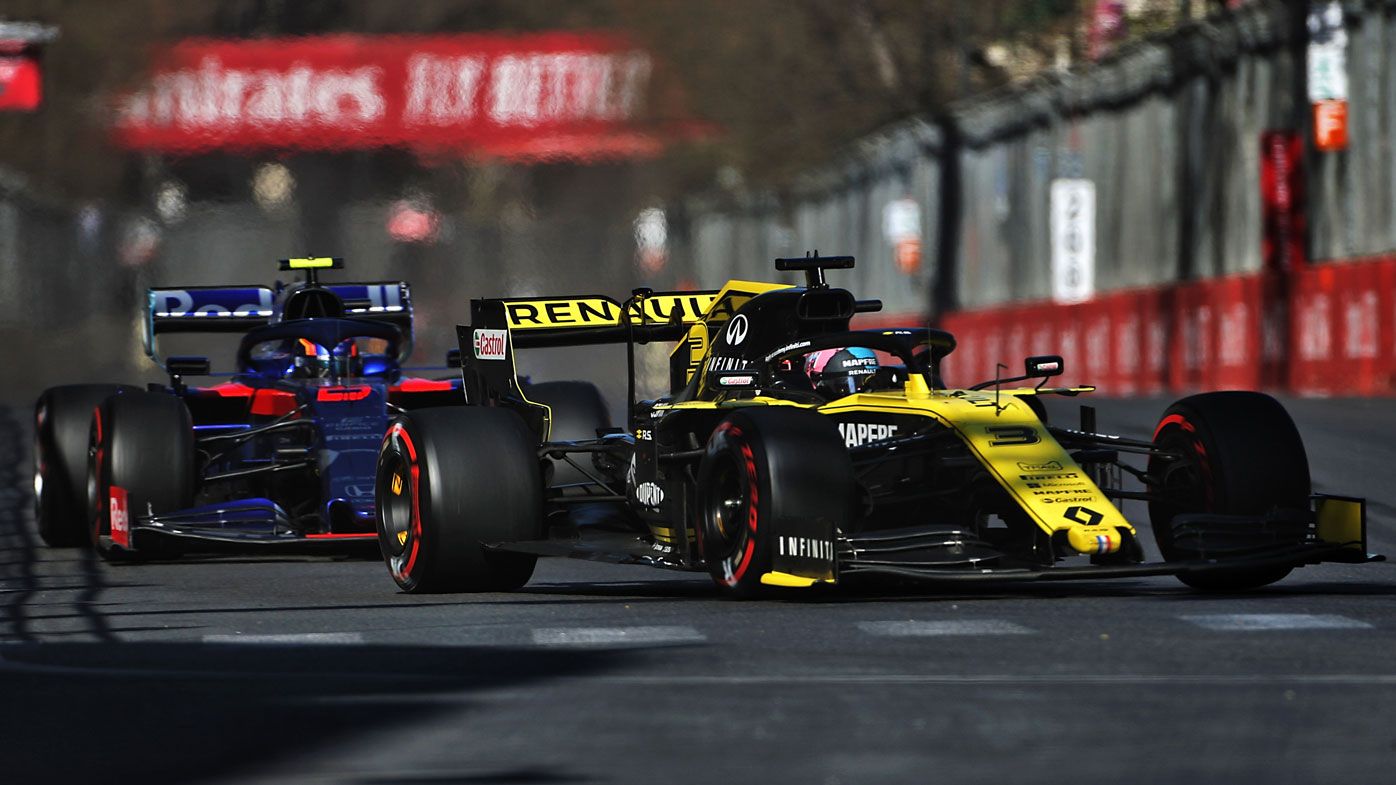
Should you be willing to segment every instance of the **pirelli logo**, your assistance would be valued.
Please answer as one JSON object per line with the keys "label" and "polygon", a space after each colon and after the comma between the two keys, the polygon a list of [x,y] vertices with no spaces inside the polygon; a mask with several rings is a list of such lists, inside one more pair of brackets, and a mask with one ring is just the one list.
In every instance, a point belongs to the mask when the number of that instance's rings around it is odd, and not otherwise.
{"label": "pirelli logo", "polygon": [[[513,330],[554,329],[619,326],[621,322],[622,305],[611,298],[599,295],[565,298],[547,298],[503,301],[509,328]],[[632,307],[630,318],[632,324],[664,324],[676,321],[687,324],[699,322],[715,300],[716,292],[655,293]]]}

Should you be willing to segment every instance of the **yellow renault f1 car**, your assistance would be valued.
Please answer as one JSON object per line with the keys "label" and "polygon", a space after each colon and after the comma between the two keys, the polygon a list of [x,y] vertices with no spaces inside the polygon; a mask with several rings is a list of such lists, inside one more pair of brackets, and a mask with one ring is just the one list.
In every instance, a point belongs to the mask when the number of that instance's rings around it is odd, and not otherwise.
{"label": "yellow renault f1 car", "polygon": [[[876,575],[902,579],[954,581],[1087,578],[1171,574],[1202,590],[1240,590],[1275,582],[1298,566],[1326,561],[1356,563],[1380,558],[1367,552],[1364,501],[1312,494],[1305,450],[1292,420],[1276,400],[1254,392],[1207,393],[1183,399],[1166,410],[1151,440],[1096,434],[1093,410],[1084,406],[1079,429],[1049,425],[1040,395],[1076,396],[1094,388],[1045,386],[1064,369],[1060,356],[1028,357],[1024,375],[953,390],[942,383],[940,364],[956,345],[951,334],[928,328],[849,330],[851,317],[882,306],[825,283],[825,270],[852,268],[852,257],[777,259],[776,269],[804,271],[805,286],[732,281],[717,292],[663,293],[638,290],[624,304],[603,296],[474,300],[471,325],[459,327],[466,406],[405,412],[391,424],[379,455],[376,492],[379,542],[394,580],[406,591],[508,590],[528,582],[538,556],[562,556],[708,572],[724,591],[743,597]],[[551,431],[558,412],[528,400],[514,370],[516,349],[603,343],[624,344],[630,360],[629,427],[564,438]],[[635,402],[635,345],[672,341],[670,396]],[[1138,525],[1121,511],[1121,500],[1144,502],[1163,562],[1146,563]]]}

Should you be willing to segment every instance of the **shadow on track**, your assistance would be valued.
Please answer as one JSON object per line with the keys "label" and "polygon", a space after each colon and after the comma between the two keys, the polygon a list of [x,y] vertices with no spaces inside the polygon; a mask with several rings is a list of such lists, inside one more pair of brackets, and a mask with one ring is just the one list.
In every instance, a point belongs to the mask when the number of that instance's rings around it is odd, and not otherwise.
{"label": "shadow on track", "polygon": [[[1333,581],[1277,584],[1241,593],[1203,593],[1189,588],[1169,578],[1089,580],[1030,583],[1024,582],[936,584],[867,579],[834,587],[774,590],[768,601],[798,604],[846,604],[921,601],[971,602],[1009,600],[1052,600],[1148,597],[1183,602],[1205,602],[1242,599],[1254,600],[1333,596],[1396,596],[1396,583]],[[697,579],[690,581],[578,582],[531,585],[515,593],[528,599],[489,600],[470,598],[472,604],[541,604],[584,602],[650,602],[670,600],[727,600],[710,581]]]}
{"label": "shadow on track", "polygon": [[[320,748],[427,721],[444,712],[470,710],[469,692],[533,684],[555,678],[584,676],[624,666],[630,655],[624,651],[555,651],[521,648],[412,647],[359,645],[71,644],[51,643],[0,646],[0,690],[13,710],[0,714],[0,736],[6,740],[5,779],[11,782],[184,782],[232,776],[292,756],[313,755]],[[546,782],[576,781],[564,773],[521,770],[491,775],[491,781]]]}
{"label": "shadow on track", "polygon": [[[30,479],[26,474],[33,462],[25,446],[32,444],[32,432],[20,413],[12,408],[0,406],[0,559],[4,560],[0,575],[5,584],[3,632],[15,640],[32,641],[37,639],[31,624],[30,605],[38,591],[52,588],[77,589],[79,593],[72,601],[74,614],[85,622],[83,632],[99,640],[114,641],[115,636],[102,615],[96,611],[99,598],[107,587],[95,553],[88,549],[65,549],[61,552],[70,566],[63,574],[51,576],[38,573],[40,545],[30,519],[33,502]],[[51,586],[43,582],[54,579],[65,580],[71,585]]]}

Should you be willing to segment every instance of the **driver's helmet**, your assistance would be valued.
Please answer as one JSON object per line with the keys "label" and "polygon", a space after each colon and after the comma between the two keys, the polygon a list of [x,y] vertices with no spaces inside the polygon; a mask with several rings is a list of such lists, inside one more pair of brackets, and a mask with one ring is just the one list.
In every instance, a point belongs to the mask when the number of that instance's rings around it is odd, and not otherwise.
{"label": "driver's helmet", "polygon": [[880,367],[876,352],[866,347],[848,347],[843,349],[827,350],[815,353],[807,362],[806,369],[817,390],[830,395],[839,396],[865,391],[869,388]]}
{"label": "driver's helmet", "polygon": [[352,337],[341,342],[333,349],[332,356],[335,375],[342,377],[357,377],[362,375],[363,367],[363,361],[359,353],[358,341]]}
{"label": "driver's helmet", "polygon": [[296,378],[324,378],[331,375],[332,358],[330,351],[324,347],[310,340],[300,338],[293,341],[293,359],[291,375]]}

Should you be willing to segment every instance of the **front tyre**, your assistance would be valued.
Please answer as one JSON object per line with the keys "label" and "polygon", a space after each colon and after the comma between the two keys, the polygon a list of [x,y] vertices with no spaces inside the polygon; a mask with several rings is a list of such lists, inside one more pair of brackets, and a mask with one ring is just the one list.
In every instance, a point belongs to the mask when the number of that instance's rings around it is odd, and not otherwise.
{"label": "front tyre", "polygon": [[414,593],[504,591],[522,587],[533,574],[536,556],[488,550],[486,544],[537,539],[542,535],[542,478],[534,437],[517,413],[503,408],[469,406],[423,409],[400,415],[390,426],[379,454],[376,485],[376,514],[379,545],[392,578],[402,590]]}
{"label": "front tyre", "polygon": [[89,546],[87,494],[87,453],[90,428],[94,411],[106,398],[124,390],[133,392],[135,388],[106,384],[55,386],[45,390],[36,401],[33,461],[34,466],[35,517],[41,539],[51,547]]}
{"label": "front tyre", "polygon": [[730,414],[712,432],[698,470],[699,549],[712,578],[725,593],[745,599],[767,593],[760,579],[774,567],[780,525],[815,526],[805,532],[819,530],[831,557],[834,538],[853,524],[858,499],[852,462],[833,420],[810,411],[787,407],[751,407]]}
{"label": "front tyre", "polygon": [[[1147,473],[1159,483],[1151,489],[1159,497],[1149,503],[1149,515],[1156,542],[1166,562],[1197,558],[1174,541],[1173,519],[1179,514],[1208,512],[1233,515],[1264,515],[1278,509],[1307,510],[1312,486],[1305,449],[1296,427],[1281,403],[1269,396],[1258,392],[1230,391],[1199,394],[1180,400],[1166,410],[1157,427],[1153,441],[1156,448],[1173,457],[1151,455]],[[1240,591],[1267,585],[1286,577],[1292,566],[1208,570],[1178,575],[1183,583],[1202,590],[1223,592]]]}
{"label": "front tyre", "polygon": [[133,526],[140,517],[180,510],[192,505],[196,485],[194,436],[190,413],[182,401],[172,395],[134,390],[110,396],[97,407],[92,420],[89,444],[88,496],[91,543],[107,559],[128,558],[165,554],[153,543],[137,543]]}

